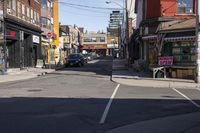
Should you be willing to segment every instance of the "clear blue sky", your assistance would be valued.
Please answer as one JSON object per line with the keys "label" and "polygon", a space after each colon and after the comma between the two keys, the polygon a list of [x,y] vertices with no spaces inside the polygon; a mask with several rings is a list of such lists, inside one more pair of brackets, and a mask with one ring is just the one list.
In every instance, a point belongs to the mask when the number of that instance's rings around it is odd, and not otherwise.
{"label": "clear blue sky", "polygon": [[[98,31],[98,30],[106,32],[106,26],[107,28],[109,19],[109,15],[112,11],[113,10],[100,9],[83,7],[74,5],[82,5],[92,7],[114,8],[120,8],[120,7],[113,3],[107,4],[104,2],[107,0],[59,0],[60,4],[59,5],[59,21],[64,25],[72,25],[76,24],[79,27],[84,27],[85,30],[92,31]],[[123,5],[123,0],[112,0],[122,5]]]}

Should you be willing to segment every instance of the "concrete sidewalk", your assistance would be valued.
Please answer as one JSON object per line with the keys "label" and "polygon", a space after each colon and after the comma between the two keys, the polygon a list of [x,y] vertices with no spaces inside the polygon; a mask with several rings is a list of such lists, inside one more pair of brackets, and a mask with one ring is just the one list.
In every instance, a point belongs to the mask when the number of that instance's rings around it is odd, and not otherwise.
{"label": "concrete sidewalk", "polygon": [[115,82],[126,85],[131,86],[151,87],[159,87],[164,88],[168,87],[173,88],[196,88],[200,86],[199,84],[197,84],[192,80],[179,79],[165,78],[167,79],[161,78],[157,79],[159,78],[154,79],[151,77],[150,77],[148,73],[141,72],[137,72],[132,69],[128,68],[126,64],[127,64],[126,60],[122,59],[115,59],[114,61],[113,59],[112,74],[112,80]]}
{"label": "concrete sidewalk", "polygon": [[0,83],[15,81],[25,80],[33,78],[44,75],[48,73],[50,73],[55,71],[55,69],[50,69],[34,68],[30,68],[22,70],[18,69],[10,69],[6,74],[2,75],[0,75]]}
{"label": "concrete sidewalk", "polygon": [[[134,123],[110,130],[105,133],[200,133],[200,112],[196,112],[196,113],[178,115],[176,116],[172,116],[143,121],[136,123]],[[113,64],[112,79],[115,82],[131,86],[150,87],[169,88],[167,87],[174,88],[188,88],[186,89],[199,87],[199,85],[195,83],[195,82],[191,80],[173,79],[154,79],[144,73],[135,72],[133,69],[129,69],[126,64],[126,60],[122,60],[118,59],[117,60],[113,60]]]}

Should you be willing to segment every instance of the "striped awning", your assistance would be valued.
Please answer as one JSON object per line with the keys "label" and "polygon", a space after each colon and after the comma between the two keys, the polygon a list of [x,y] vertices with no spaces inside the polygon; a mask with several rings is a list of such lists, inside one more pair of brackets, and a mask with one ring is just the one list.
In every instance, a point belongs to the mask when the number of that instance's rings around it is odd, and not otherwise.
{"label": "striped awning", "polygon": [[164,39],[166,43],[167,42],[171,42],[182,41],[195,41],[196,37],[197,36],[187,36],[183,37],[169,37]]}
{"label": "striped awning", "polygon": [[157,39],[157,35],[151,35],[149,36],[144,36],[143,35],[142,40],[156,40]]}
{"label": "striped awning", "polygon": [[42,45],[44,45],[48,46],[50,44],[46,42],[41,42]]}

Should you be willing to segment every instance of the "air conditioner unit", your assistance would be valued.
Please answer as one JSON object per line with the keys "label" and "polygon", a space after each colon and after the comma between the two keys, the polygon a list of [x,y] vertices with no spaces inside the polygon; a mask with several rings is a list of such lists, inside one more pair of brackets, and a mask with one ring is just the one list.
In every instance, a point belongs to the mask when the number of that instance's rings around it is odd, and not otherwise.
{"label": "air conditioner unit", "polygon": [[11,9],[7,9],[7,13],[10,14],[12,14],[12,10]]}

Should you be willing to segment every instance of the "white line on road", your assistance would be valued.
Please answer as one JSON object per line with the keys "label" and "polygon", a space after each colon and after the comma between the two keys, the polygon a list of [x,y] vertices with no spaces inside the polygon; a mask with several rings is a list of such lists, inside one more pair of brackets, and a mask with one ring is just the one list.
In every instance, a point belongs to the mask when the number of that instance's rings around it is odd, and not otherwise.
{"label": "white line on road", "polygon": [[108,113],[113,100],[120,86],[120,84],[118,84],[115,89],[106,107],[103,114],[99,123],[102,124],[104,124],[106,118]]}
{"label": "white line on road", "polygon": [[195,102],[187,96],[176,89],[174,88],[172,88],[172,89],[181,95],[188,100],[194,105],[198,108],[200,108],[200,105]]}

